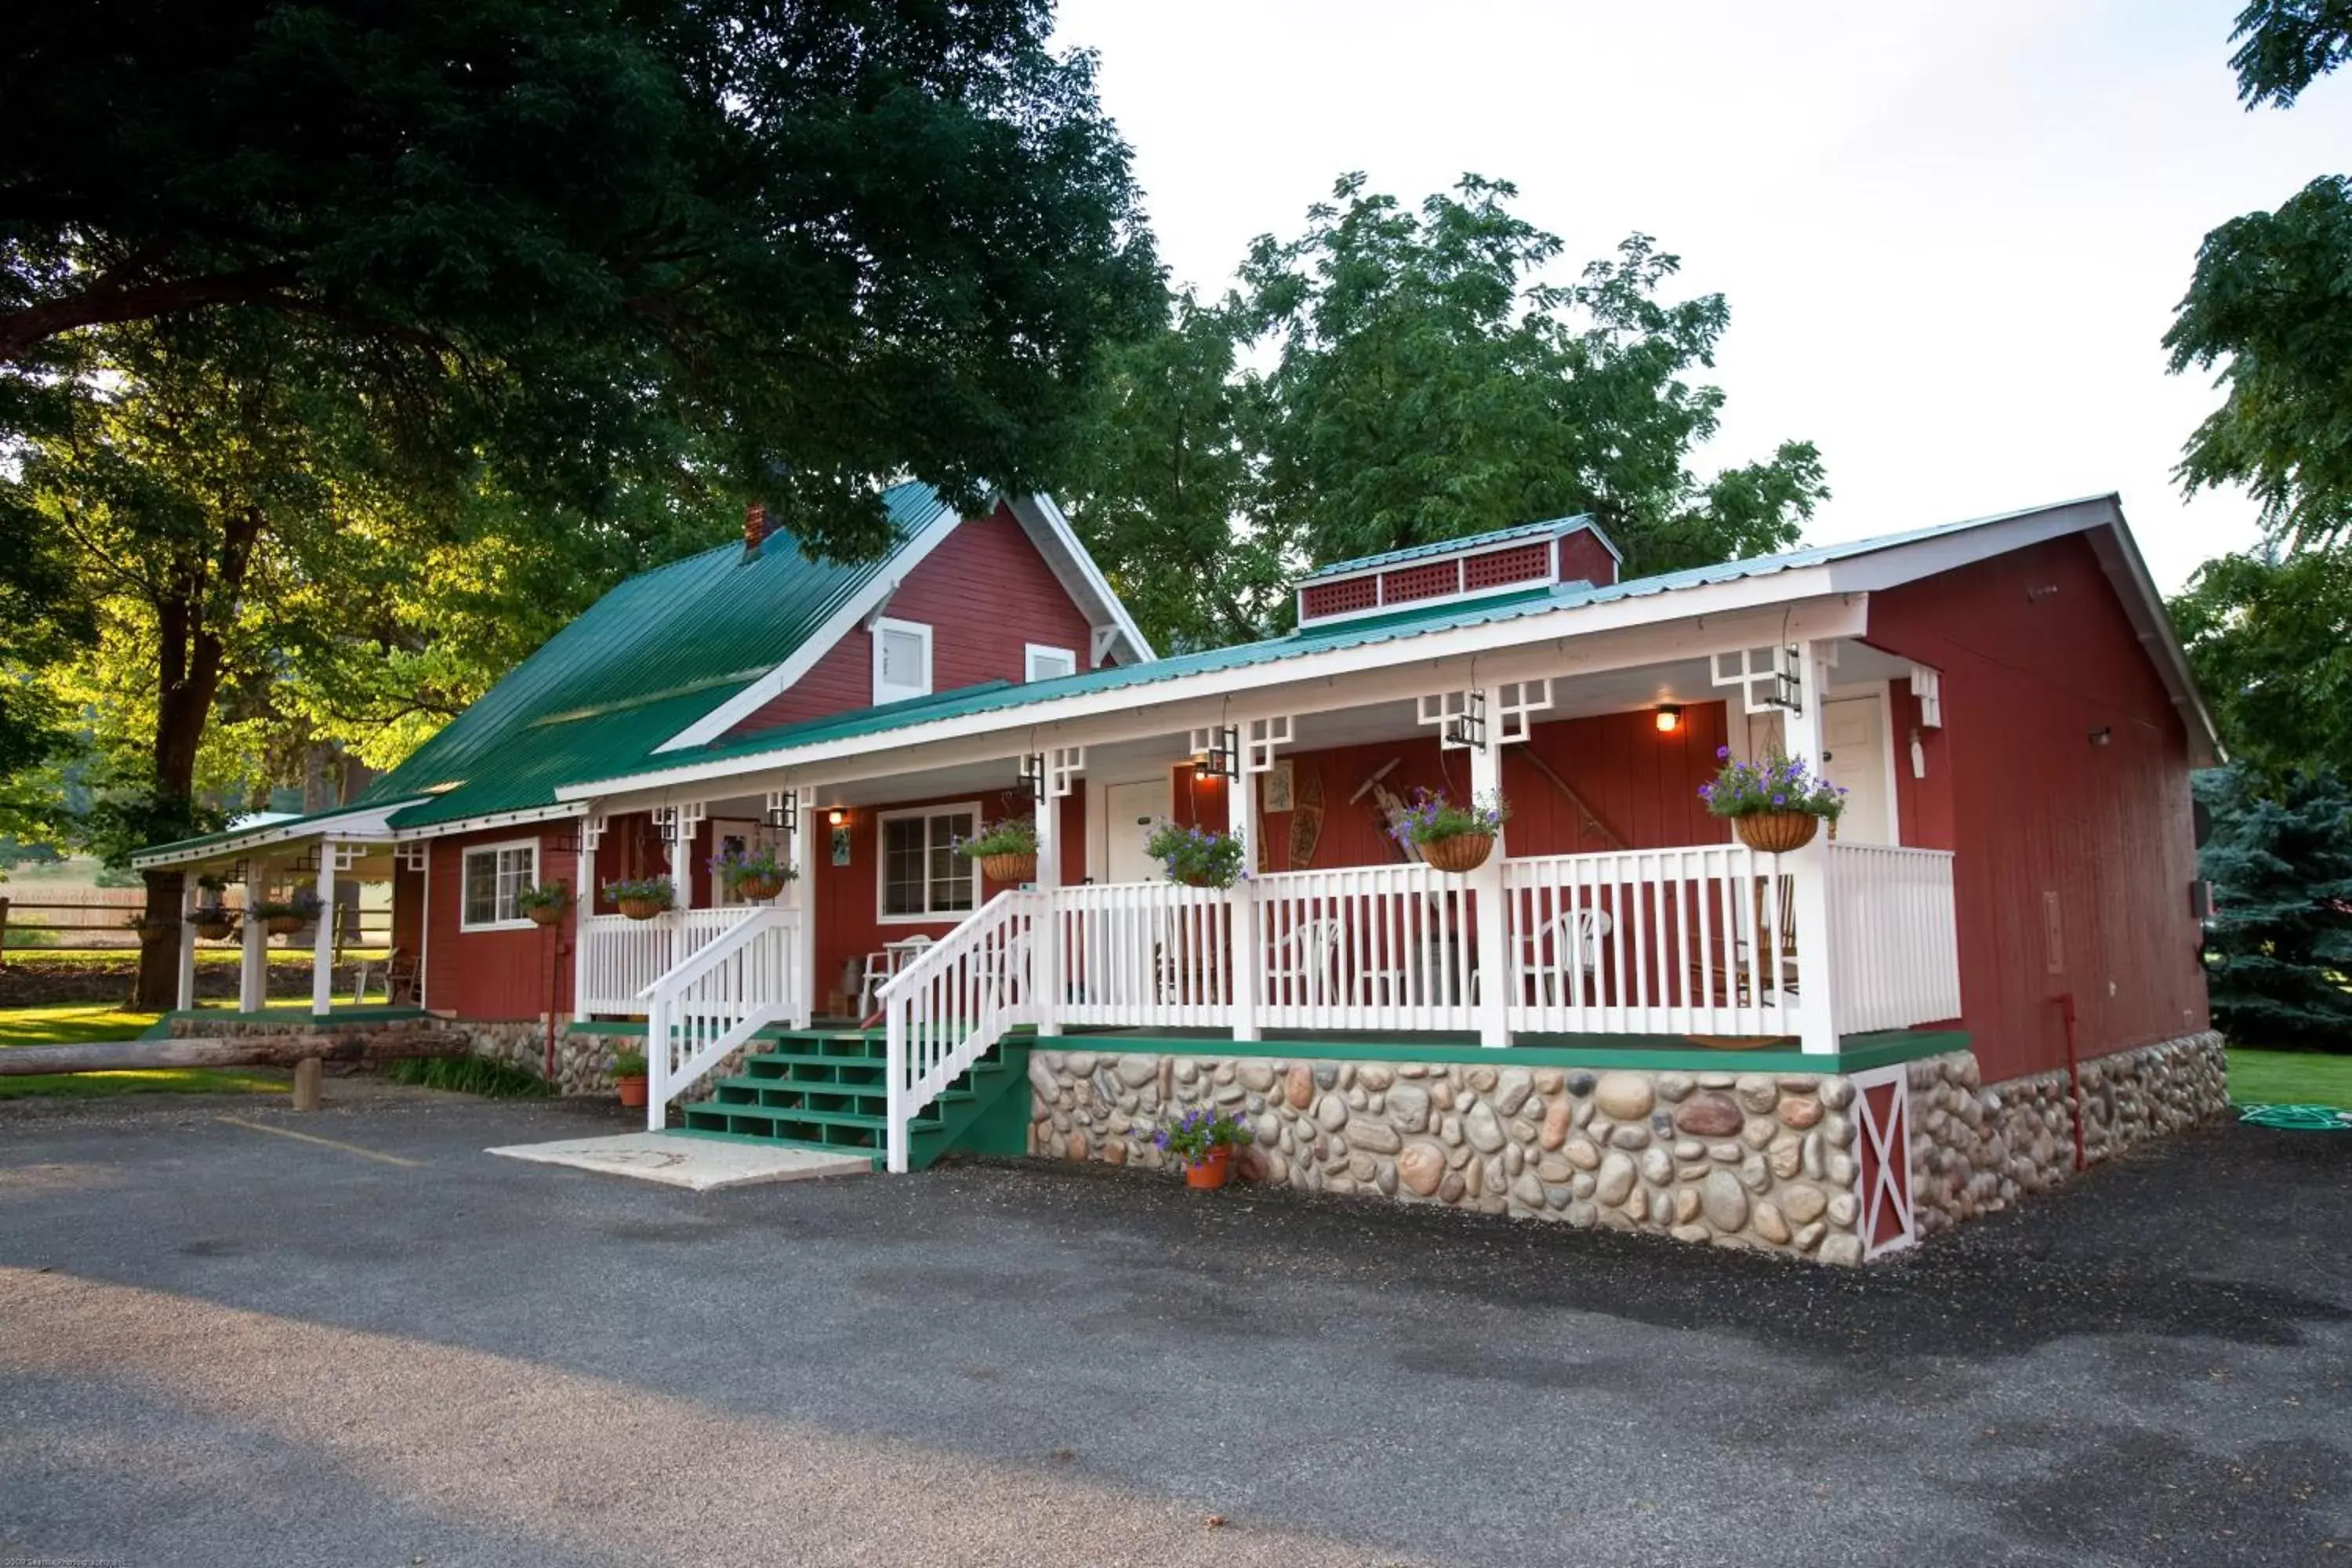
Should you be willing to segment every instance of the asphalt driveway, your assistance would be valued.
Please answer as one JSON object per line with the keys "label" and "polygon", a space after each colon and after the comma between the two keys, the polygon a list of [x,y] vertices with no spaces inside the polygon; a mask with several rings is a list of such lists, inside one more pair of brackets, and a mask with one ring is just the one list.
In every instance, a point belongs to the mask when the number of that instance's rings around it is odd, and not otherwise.
{"label": "asphalt driveway", "polygon": [[181,1564],[911,1563],[2324,1564],[2352,1560],[2352,1138],[2219,1128],[2097,1172],[2064,1194],[1861,1274],[1444,1213],[1245,1194],[1197,1197],[1140,1173],[996,1165],[700,1194],[484,1156],[488,1145],[582,1134],[613,1113],[330,1085],[343,1102],[311,1117],[243,1100],[16,1105],[0,1116],[0,1558]]}

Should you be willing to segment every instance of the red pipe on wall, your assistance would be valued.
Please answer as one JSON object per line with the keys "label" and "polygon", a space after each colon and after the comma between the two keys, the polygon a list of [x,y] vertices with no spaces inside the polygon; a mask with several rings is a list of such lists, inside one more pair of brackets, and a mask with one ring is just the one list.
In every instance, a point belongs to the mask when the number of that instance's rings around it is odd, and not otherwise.
{"label": "red pipe on wall", "polygon": [[2079,1173],[2087,1168],[2086,1145],[2083,1116],[2083,1100],[2077,1055],[2075,1003],[2072,992],[2067,992],[2053,998],[2061,1011],[2064,1032],[2066,1063],[2071,1096],[2070,1115],[2073,1133],[2074,1168]]}

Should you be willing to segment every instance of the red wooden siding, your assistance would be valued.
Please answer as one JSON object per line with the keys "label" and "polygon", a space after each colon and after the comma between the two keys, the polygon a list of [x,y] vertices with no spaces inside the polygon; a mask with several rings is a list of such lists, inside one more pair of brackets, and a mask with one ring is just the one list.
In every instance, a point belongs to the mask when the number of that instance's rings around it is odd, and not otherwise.
{"label": "red wooden siding", "polygon": [[[1726,842],[1729,826],[1707,814],[1696,793],[1719,765],[1715,752],[1725,743],[1726,706],[1719,701],[1687,706],[1677,731],[1661,734],[1650,709],[1535,724],[1528,742],[1503,749],[1504,791],[1515,812],[1505,834],[1508,851],[1517,857],[1601,851],[1612,846],[1528,759],[1528,750],[1549,764],[1627,847],[1643,848]],[[1370,795],[1350,805],[1349,797],[1390,759],[1400,764],[1381,781],[1390,791],[1408,800],[1416,787],[1443,790],[1457,801],[1469,796],[1467,753],[1441,751],[1433,734],[1399,741],[1294,753],[1294,780],[1318,774],[1325,798],[1323,826],[1311,864],[1317,868],[1380,864],[1395,859]],[[1215,780],[1193,781],[1189,767],[1177,768],[1174,793],[1177,819],[1223,829],[1227,820],[1227,786]],[[1292,812],[1262,813],[1269,845],[1268,869],[1288,869]]]}
{"label": "red wooden siding", "polygon": [[1590,529],[1580,529],[1562,537],[1560,543],[1561,561],[1559,581],[1587,581],[1597,586],[1612,585],[1617,580],[1617,564],[1615,559]]}
{"label": "red wooden siding", "polygon": [[433,1010],[477,1021],[534,1019],[551,1007],[561,1013],[572,1006],[572,943],[576,917],[572,911],[554,928],[467,932],[461,931],[462,859],[465,849],[534,838],[539,846],[538,879],[576,883],[575,826],[568,822],[553,826],[502,828],[430,841],[429,898],[426,905],[425,1001]]}
{"label": "red wooden siding", "polygon": [[396,865],[393,876],[392,920],[391,941],[394,949],[414,955],[420,951],[424,924],[424,872]]}
{"label": "red wooden siding", "polygon": [[[976,800],[983,820],[1034,810],[1025,799],[982,794],[857,807],[845,812],[850,838],[850,864],[838,868],[832,863],[831,829],[820,809],[810,852],[813,864],[809,901],[816,924],[816,999],[821,1011],[829,994],[845,989],[845,970],[850,962],[882,949],[885,943],[919,934],[944,938],[963,917],[950,916],[936,921],[883,922],[878,917],[879,814],[924,805],[948,805]],[[1085,876],[1085,816],[1083,789],[1076,789],[1063,802],[1064,880],[1072,884]],[[1005,888],[982,879],[977,899],[982,904]]]}
{"label": "red wooden siding", "polygon": [[1302,617],[1310,619],[1372,608],[1378,604],[1379,578],[1374,574],[1330,583],[1307,585],[1301,589],[1300,610]]}
{"label": "red wooden siding", "polygon": [[[2206,997],[2188,889],[2195,873],[2186,731],[2088,543],[2072,536],[1873,595],[1868,641],[1940,669],[1945,734],[1925,733],[1929,779],[1911,782],[1906,742],[1916,707],[1906,701],[1897,719],[1897,773],[1907,837],[1954,847],[1964,1018],[1989,1080],[2056,1068],[2065,1054],[2057,996],[2072,993],[2078,1011],[2078,1049],[2085,1055],[2127,1049],[2206,1026]],[[2045,915],[2054,895],[2058,931],[2053,953]]]}
{"label": "red wooden siding", "polygon": [[[1031,643],[1070,649],[1083,669],[1088,667],[1091,627],[1086,614],[1071,599],[1009,509],[1002,507],[986,518],[966,520],[901,582],[884,613],[888,617],[931,626],[934,691],[995,679],[1021,682],[1025,675],[1025,646]],[[762,706],[728,733],[737,736],[869,706],[872,700],[872,637],[864,627],[852,627],[791,688]]]}

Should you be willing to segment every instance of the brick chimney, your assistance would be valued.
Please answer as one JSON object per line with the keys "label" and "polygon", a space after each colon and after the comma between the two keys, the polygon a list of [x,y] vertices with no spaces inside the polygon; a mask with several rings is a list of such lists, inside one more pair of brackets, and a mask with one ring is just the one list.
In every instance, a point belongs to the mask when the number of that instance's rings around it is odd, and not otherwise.
{"label": "brick chimney", "polygon": [[766,509],[763,502],[754,501],[746,505],[743,522],[744,553],[743,558],[746,562],[759,559],[768,530]]}

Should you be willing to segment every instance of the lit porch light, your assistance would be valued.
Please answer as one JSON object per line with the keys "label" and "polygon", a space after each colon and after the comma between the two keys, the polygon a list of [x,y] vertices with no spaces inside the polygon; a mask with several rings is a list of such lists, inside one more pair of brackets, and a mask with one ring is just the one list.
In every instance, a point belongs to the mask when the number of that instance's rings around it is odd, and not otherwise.
{"label": "lit porch light", "polygon": [[1664,704],[1655,709],[1654,722],[1657,731],[1661,733],[1674,733],[1681,727],[1682,710],[1678,705]]}

